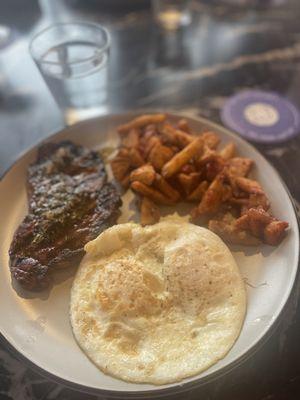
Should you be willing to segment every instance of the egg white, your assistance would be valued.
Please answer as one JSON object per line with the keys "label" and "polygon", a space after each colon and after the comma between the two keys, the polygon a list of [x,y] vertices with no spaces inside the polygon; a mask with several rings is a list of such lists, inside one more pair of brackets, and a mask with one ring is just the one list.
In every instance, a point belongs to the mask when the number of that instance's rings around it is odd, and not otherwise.
{"label": "egg white", "polygon": [[177,219],[168,219],[155,225],[145,227],[132,223],[118,225],[111,227],[85,246],[86,254],[79,268],[72,287],[70,309],[71,323],[76,340],[87,356],[104,372],[127,381],[142,383],[163,384],[174,382],[199,373],[208,368],[226,355],[239,335],[245,315],[246,305],[245,288],[237,266],[229,250],[219,237],[208,230]]}

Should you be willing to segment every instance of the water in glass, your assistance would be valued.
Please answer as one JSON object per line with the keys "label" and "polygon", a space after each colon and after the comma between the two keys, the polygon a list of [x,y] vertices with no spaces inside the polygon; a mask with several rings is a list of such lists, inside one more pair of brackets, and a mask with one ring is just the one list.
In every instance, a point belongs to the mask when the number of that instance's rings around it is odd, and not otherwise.
{"label": "water in glass", "polygon": [[100,51],[95,44],[87,41],[81,41],[77,40],[63,43],[55,46],[46,51],[42,56],[40,60],[39,66],[48,86],[59,106],[67,112],[72,110],[77,113],[83,112],[94,113],[98,113],[99,109],[105,105],[107,97],[107,62],[108,54]]}

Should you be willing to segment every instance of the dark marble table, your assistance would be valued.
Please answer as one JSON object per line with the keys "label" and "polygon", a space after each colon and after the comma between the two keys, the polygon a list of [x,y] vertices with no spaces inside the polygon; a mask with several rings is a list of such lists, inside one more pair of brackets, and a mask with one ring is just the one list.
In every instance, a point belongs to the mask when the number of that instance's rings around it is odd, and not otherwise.
{"label": "dark marble table", "polygon": [[[267,5],[256,8],[223,6],[221,1],[215,1],[213,6],[205,2],[195,2],[193,6],[193,22],[191,26],[174,34],[162,33],[153,23],[147,3],[141,2],[138,9],[133,6],[138,2],[122,8],[113,6],[114,0],[102,2],[86,1],[84,9],[75,1],[66,2],[66,7],[61,9],[62,0],[40,1],[41,8],[33,1],[12,0],[0,2],[0,23],[6,22],[17,29],[18,37],[13,44],[0,52],[0,174],[4,171],[21,152],[42,138],[63,127],[63,118],[27,52],[28,40],[33,31],[52,21],[79,19],[96,21],[106,24],[112,36],[112,48],[110,66],[109,112],[117,112],[140,108],[159,108],[179,111],[191,116],[201,115],[220,123],[220,110],[227,97],[246,88],[258,88],[275,91],[285,95],[300,107],[300,0],[288,1],[280,6]],[[300,399],[300,307],[299,303],[300,283],[298,280],[283,315],[272,335],[257,352],[236,369],[215,381],[178,397],[184,399],[223,400],[269,400]],[[0,350],[0,400],[54,400],[96,399],[91,395],[83,394],[43,377],[29,368],[2,344]],[[256,146],[278,170],[289,188],[298,208],[300,197],[300,136],[279,145],[262,145]]]}

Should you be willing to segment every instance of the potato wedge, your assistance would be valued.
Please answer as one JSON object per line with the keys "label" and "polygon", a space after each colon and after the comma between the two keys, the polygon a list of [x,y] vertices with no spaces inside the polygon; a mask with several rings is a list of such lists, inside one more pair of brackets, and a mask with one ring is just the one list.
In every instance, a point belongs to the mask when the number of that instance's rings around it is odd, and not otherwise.
{"label": "potato wedge", "polygon": [[148,161],[152,164],[156,171],[161,171],[161,170],[166,163],[172,158],[174,154],[172,150],[168,147],[160,144],[156,144],[151,150],[148,157]]}
{"label": "potato wedge", "polygon": [[130,168],[130,160],[128,154],[128,152],[126,156],[123,151],[119,151],[117,155],[110,163],[114,177],[117,181],[122,181],[126,174],[129,172]]}
{"label": "potato wedge", "polygon": [[193,202],[198,202],[201,200],[209,185],[210,184],[206,181],[202,181],[194,190],[192,193],[191,192],[187,198],[188,201]]}
{"label": "potato wedge", "polygon": [[122,145],[127,148],[137,148],[139,145],[139,141],[140,131],[137,129],[131,129],[128,133],[128,134],[123,136],[122,139]]}
{"label": "potato wedge", "polygon": [[185,196],[188,196],[196,187],[199,182],[201,174],[197,173],[185,174],[186,173],[182,173],[178,174],[177,178],[183,191]]}
{"label": "potato wedge", "polygon": [[152,123],[153,124],[149,124],[144,127],[144,134],[147,134],[147,132],[151,132],[155,134],[158,134],[157,126],[156,125]]}
{"label": "potato wedge", "polygon": [[177,126],[179,130],[183,131],[190,134],[191,133],[191,129],[186,119],[184,118],[180,119],[177,123]]}
{"label": "potato wedge", "polygon": [[232,157],[234,158],[229,159],[226,165],[226,173],[229,175],[239,176],[243,176],[244,177],[248,175],[253,164],[252,160],[248,158],[236,157]]}
{"label": "potato wedge", "polygon": [[252,194],[264,194],[263,190],[261,186],[257,181],[243,177],[236,177],[236,179],[235,180],[238,187],[238,188],[247,193]]}
{"label": "potato wedge", "polygon": [[204,175],[208,181],[213,181],[218,174],[222,172],[224,167],[225,161],[218,155],[212,157],[211,160],[206,163],[203,169],[204,169]]}
{"label": "potato wedge", "polygon": [[177,139],[177,137],[175,133],[176,129],[171,125],[167,123],[165,123],[160,129],[160,136],[163,143],[164,144],[168,146],[178,146]]}
{"label": "potato wedge", "polygon": [[141,137],[141,144],[144,144],[143,153],[147,159],[151,151],[155,146],[162,145],[161,141],[157,136],[151,135],[148,140],[144,140],[144,136],[142,139]]}
{"label": "potato wedge", "polygon": [[217,152],[216,151],[211,149],[207,144],[204,144],[203,149],[203,153],[199,158],[197,161],[197,165],[203,165],[208,162],[215,158],[217,156]]}
{"label": "potato wedge", "polygon": [[236,151],[236,147],[234,143],[228,143],[224,148],[219,151],[219,155],[225,160],[228,160],[234,156]]}
{"label": "potato wedge", "polygon": [[220,142],[220,137],[214,132],[208,131],[201,134],[200,137],[202,137],[204,142],[204,145],[208,146],[211,149],[216,149],[218,145]]}
{"label": "potato wedge", "polygon": [[197,137],[187,146],[173,157],[170,161],[166,163],[162,169],[162,175],[166,178],[173,176],[176,173],[195,156],[200,154],[203,148],[203,140],[201,137]]}
{"label": "potato wedge", "polygon": [[120,134],[124,134],[128,132],[130,130],[136,128],[142,128],[150,124],[155,124],[163,122],[166,118],[166,114],[146,114],[138,117],[132,120],[126,124],[124,124],[118,127],[118,133]]}
{"label": "potato wedge", "polygon": [[186,174],[190,174],[196,172],[197,172],[196,168],[194,164],[187,164],[183,166],[180,172]]}
{"label": "potato wedge", "polygon": [[264,230],[264,242],[270,245],[274,246],[278,246],[285,236],[287,232],[286,231],[289,225],[288,223],[284,221],[280,221],[276,220],[267,225]]}
{"label": "potato wedge", "polygon": [[162,128],[161,131],[162,136],[168,144],[179,146],[177,147],[183,148],[189,144],[194,140],[193,136],[179,129],[174,128],[171,124],[165,123]]}
{"label": "potato wedge", "polygon": [[180,193],[171,186],[162,176],[157,173],[155,179],[154,186],[162,193],[167,197],[170,198],[171,201],[176,202],[180,199]]}
{"label": "potato wedge", "polygon": [[264,209],[266,212],[270,207],[271,205],[269,200],[265,193],[259,194],[255,194],[251,193],[248,200],[248,203],[245,205],[244,206],[242,210],[242,213],[248,209],[251,208],[256,208],[260,207]]}
{"label": "potato wedge", "polygon": [[156,176],[156,172],[151,164],[146,164],[132,171],[130,175],[130,180],[131,182],[136,181],[142,182],[146,185],[150,186],[152,185],[154,181]]}
{"label": "potato wedge", "polygon": [[219,209],[219,208],[222,203],[224,195],[224,176],[221,174],[215,178],[215,179],[210,185],[207,190],[204,194],[200,203],[192,212],[192,217],[196,219],[200,216],[207,214],[216,213]]}
{"label": "potato wedge", "polygon": [[135,148],[131,148],[129,151],[129,153],[130,165],[135,168],[142,166],[145,162],[139,150]]}
{"label": "potato wedge", "polygon": [[150,199],[157,204],[172,205],[175,203],[172,201],[166,196],[157,190],[142,183],[137,181],[135,181],[131,183],[131,188],[138,193]]}

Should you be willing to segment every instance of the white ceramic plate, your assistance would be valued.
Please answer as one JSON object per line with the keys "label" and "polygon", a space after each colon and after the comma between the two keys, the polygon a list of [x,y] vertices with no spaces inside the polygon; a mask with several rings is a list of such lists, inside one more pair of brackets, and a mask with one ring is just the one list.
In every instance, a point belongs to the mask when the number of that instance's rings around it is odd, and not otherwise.
{"label": "white ceramic plate", "polygon": [[[8,263],[8,250],[14,232],[26,212],[26,172],[28,164],[35,159],[36,147],[26,153],[13,165],[0,182],[1,207],[0,212],[0,331],[3,337],[19,354],[42,372],[62,380],[80,389],[94,391],[104,391],[106,395],[115,395],[127,392],[127,396],[160,394],[184,390],[213,378],[239,364],[257,345],[270,329],[282,310],[293,287],[298,265],[299,242],[297,220],[290,198],[278,175],[271,165],[249,144],[221,127],[202,119],[188,119],[194,130],[200,130],[205,126],[216,131],[221,135],[223,143],[234,141],[237,145],[239,154],[254,159],[256,166],[253,174],[262,183],[272,202],[272,210],[277,217],[289,222],[290,230],[287,237],[278,248],[263,246],[259,248],[237,248],[234,255],[247,284],[248,308],[245,322],[239,338],[227,356],[202,374],[175,384],[160,386],[132,384],[115,379],[99,371],[82,352],[74,340],[69,321],[69,298],[73,276],[58,278],[58,282],[50,292],[42,293],[35,297],[30,293],[22,292],[20,297],[13,288]],[[66,129],[52,136],[49,140],[69,139],[91,148],[106,147],[117,143],[116,126],[128,120],[133,114],[120,116],[108,116],[84,122]]]}

